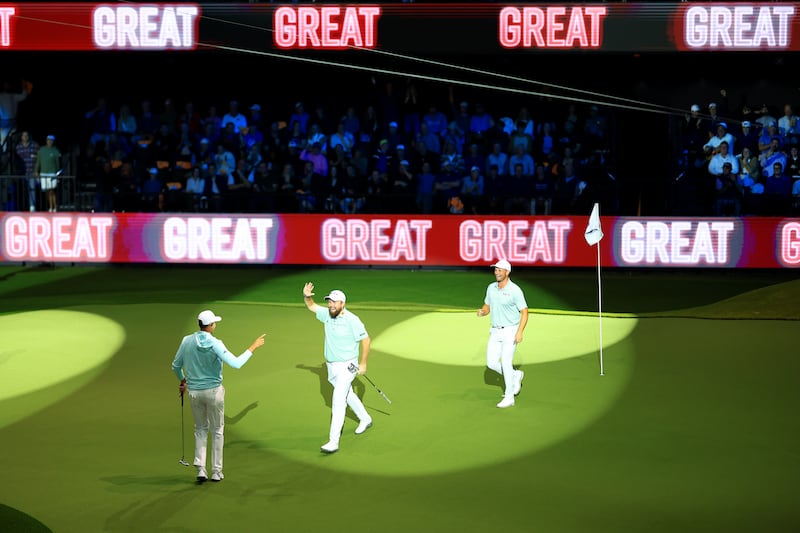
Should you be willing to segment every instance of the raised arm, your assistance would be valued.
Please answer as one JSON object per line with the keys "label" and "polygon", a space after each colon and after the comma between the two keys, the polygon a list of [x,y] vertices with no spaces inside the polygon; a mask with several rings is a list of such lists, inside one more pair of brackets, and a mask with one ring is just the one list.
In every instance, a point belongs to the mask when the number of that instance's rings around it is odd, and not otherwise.
{"label": "raised arm", "polygon": [[306,306],[311,312],[316,312],[319,306],[314,302],[313,298],[314,292],[314,283],[308,282],[304,285],[303,292],[303,299]]}

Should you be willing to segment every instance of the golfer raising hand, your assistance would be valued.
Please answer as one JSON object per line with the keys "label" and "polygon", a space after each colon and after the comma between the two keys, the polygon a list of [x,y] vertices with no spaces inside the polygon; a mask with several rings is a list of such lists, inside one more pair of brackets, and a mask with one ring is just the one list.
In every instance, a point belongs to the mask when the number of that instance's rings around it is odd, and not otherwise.
{"label": "golfer raising hand", "polygon": [[195,448],[194,465],[197,469],[197,480],[201,483],[208,479],[206,467],[207,443],[209,431],[212,435],[212,480],[217,482],[223,480],[224,410],[225,389],[222,384],[222,362],[234,368],[241,368],[251,357],[256,349],[264,345],[264,334],[255,339],[246,351],[237,357],[230,352],[222,341],[214,336],[217,323],[223,319],[208,309],[198,315],[199,331],[184,336],[172,364],[172,370],[181,382],[179,388],[182,395],[187,389],[194,421]]}
{"label": "golfer raising hand", "polygon": [[[323,453],[333,453],[338,450],[340,437],[343,428],[347,405],[351,408],[360,421],[354,433],[363,434],[372,424],[372,418],[352,388],[352,382],[357,374],[366,374],[370,345],[370,339],[364,325],[359,317],[345,309],[346,296],[341,290],[333,290],[324,298],[328,304],[326,308],[316,304],[313,299],[314,284],[309,282],[303,288],[304,303],[309,310],[315,313],[318,320],[324,324],[324,350],[329,382],[333,385],[332,406],[329,441],[320,448]],[[347,368],[352,364],[358,367],[352,371]],[[359,364],[359,343],[361,348],[361,361]]]}

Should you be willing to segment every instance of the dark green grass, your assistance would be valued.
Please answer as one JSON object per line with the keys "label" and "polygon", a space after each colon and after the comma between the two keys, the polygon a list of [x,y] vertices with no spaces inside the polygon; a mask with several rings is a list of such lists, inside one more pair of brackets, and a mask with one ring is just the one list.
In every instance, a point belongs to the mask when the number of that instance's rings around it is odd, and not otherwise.
{"label": "dark green grass", "polygon": [[[357,386],[377,422],[363,437],[352,436],[353,420],[347,420],[340,453],[325,458],[317,451],[327,432],[329,391],[320,372],[321,327],[302,306],[300,291],[305,280],[316,283],[318,296],[334,287],[346,290],[350,308],[361,315],[374,337],[402,318],[433,309],[454,311],[478,308],[491,275],[486,271],[401,271],[358,269],[124,267],[120,268],[43,268],[0,267],[0,314],[51,308],[90,310],[124,324],[128,336],[124,346],[90,382],[69,395],[0,430],[4,461],[0,500],[0,531],[89,531],[515,531],[571,532],[798,531],[800,520],[795,488],[800,469],[796,347],[800,294],[795,272],[603,272],[603,310],[610,315],[647,315],[626,340],[605,350],[607,376],[598,376],[595,354],[528,367],[524,389],[514,409],[498,411],[499,382],[479,368],[439,365],[373,353],[369,373],[395,402],[387,406],[365,382]],[[181,335],[194,328],[193,315],[204,306],[222,310],[221,338],[237,353],[263,328],[268,331],[268,343],[242,371],[227,370],[226,481],[195,487],[192,469],[180,466],[180,405],[168,365]],[[524,288],[533,313],[530,328],[536,328],[536,312],[597,313],[597,272],[521,271],[511,274]],[[186,454],[192,455],[191,413],[186,405]],[[367,463],[379,468],[381,456],[399,462],[374,473],[360,469]],[[520,452],[519,443],[539,443],[547,433],[560,433],[559,438]],[[431,472],[431,458],[456,465]],[[568,426],[588,411],[595,413],[576,426]],[[432,346],[459,332],[445,332]]]}

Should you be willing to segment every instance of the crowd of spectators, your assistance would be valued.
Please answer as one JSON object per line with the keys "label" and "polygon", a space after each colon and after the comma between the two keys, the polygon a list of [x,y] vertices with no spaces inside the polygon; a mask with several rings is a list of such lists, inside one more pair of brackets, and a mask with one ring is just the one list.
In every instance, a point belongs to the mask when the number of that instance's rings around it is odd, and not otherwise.
{"label": "crowd of spectators", "polygon": [[273,212],[282,213],[385,213],[560,214],[587,212],[598,193],[614,193],[608,166],[612,156],[612,121],[595,105],[563,104],[561,114],[554,108],[538,118],[526,107],[507,108],[496,102],[472,102],[456,99],[451,88],[446,107],[419,96],[414,80],[407,80],[399,92],[390,80],[380,87],[375,98],[345,103],[297,100],[290,109],[277,108],[268,102],[240,102],[234,97],[198,110],[192,100],[124,101],[112,103],[103,95],[86,112],[76,172],[82,190],[91,193],[95,211]]}
{"label": "crowd of spectators", "polygon": [[[106,211],[289,213],[378,213],[546,215],[587,213],[596,200],[609,207],[618,202],[620,184],[612,170],[617,154],[615,109],[595,104],[556,100],[530,107],[494,98],[483,101],[457,98],[451,86],[442,102],[419,92],[413,79],[385,81],[369,98],[354,97],[352,103],[335,99],[306,101],[307,94],[284,108],[269,101],[240,101],[234,96],[198,109],[190,97],[178,102],[171,98],[110,101],[105,95],[83,113],[74,171],[80,189],[90,200],[83,208]],[[791,103],[783,103],[778,114],[768,105],[730,110],[723,90],[716,102],[693,105],[681,120],[676,144],[681,152],[672,213],[701,216],[796,215],[800,210],[800,128]],[[11,131],[7,145],[29,187],[31,210],[35,210],[32,147],[40,147],[25,131]]]}
{"label": "crowd of spectators", "polygon": [[800,124],[792,103],[783,103],[778,112],[767,104],[755,106],[744,105],[738,110],[729,109],[726,91],[721,90],[719,102],[709,102],[705,110],[698,104],[693,104],[683,120],[680,134],[683,148],[680,173],[677,178],[679,209],[688,214],[723,216],[757,215],[766,216],[799,215],[800,211]]}

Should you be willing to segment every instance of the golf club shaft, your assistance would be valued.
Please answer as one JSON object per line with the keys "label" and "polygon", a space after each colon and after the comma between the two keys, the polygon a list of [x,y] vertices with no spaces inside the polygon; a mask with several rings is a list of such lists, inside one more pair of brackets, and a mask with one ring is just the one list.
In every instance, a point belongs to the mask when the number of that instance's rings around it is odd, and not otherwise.
{"label": "golf club shaft", "polygon": [[374,387],[381,397],[390,404],[392,403],[391,401],[381,389],[377,387],[373,381],[365,374],[363,374],[363,377]]}

